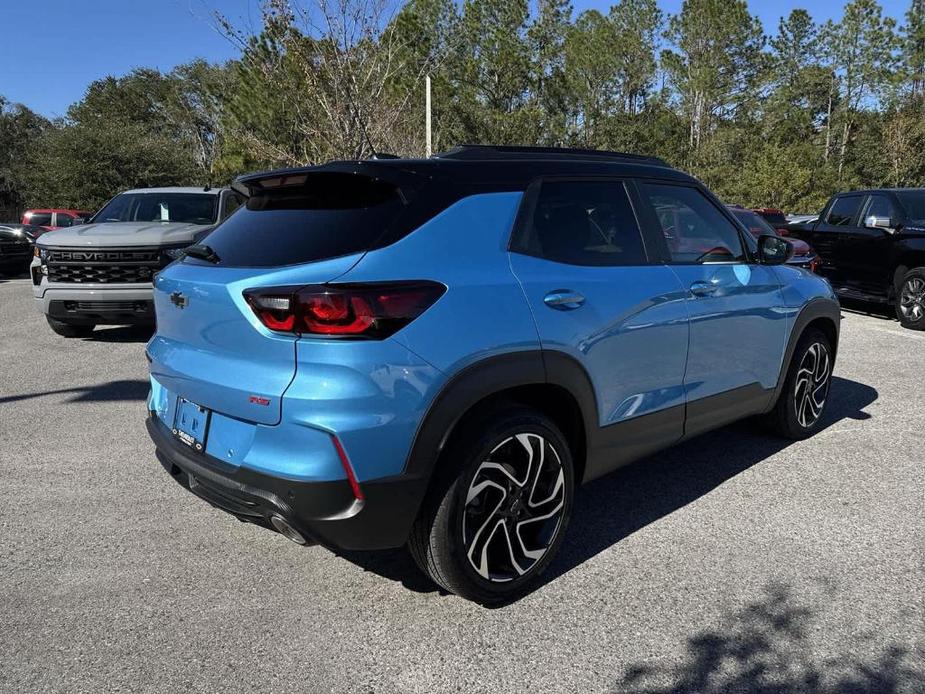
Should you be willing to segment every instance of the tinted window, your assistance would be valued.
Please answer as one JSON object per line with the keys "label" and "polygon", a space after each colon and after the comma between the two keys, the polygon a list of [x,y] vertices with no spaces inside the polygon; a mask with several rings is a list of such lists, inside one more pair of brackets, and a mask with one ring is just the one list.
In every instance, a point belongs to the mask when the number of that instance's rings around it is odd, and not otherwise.
{"label": "tinted window", "polygon": [[724,262],[741,260],[745,257],[740,237],[736,228],[698,189],[687,187],[661,184],[643,183],[641,188],[654,208],[671,256],[675,262],[693,263],[698,262]]}
{"label": "tinted window", "polygon": [[51,226],[52,214],[50,213],[34,213],[28,218],[27,222],[32,225],[39,226]]}
{"label": "tinted window", "polygon": [[921,222],[925,220],[925,191],[921,190],[911,190],[907,191],[901,191],[896,194],[905,210],[909,219]]}
{"label": "tinted window", "polygon": [[861,196],[851,196],[847,197],[840,197],[835,200],[828,213],[825,220],[827,224],[837,226],[847,226],[851,225],[858,211],[862,198]]}
{"label": "tinted window", "polygon": [[542,183],[530,223],[520,230],[512,245],[512,250],[542,257],[558,262],[581,265],[625,265],[646,263],[646,257],[641,235],[623,183],[618,181],[548,181]]}
{"label": "tinted window", "polygon": [[881,195],[872,195],[866,212],[866,216],[887,217],[896,220],[898,216],[891,200],[887,196]]}
{"label": "tinted window", "polygon": [[244,200],[239,194],[235,192],[226,193],[223,201],[222,218],[223,219],[227,217],[239,207],[243,204]]}
{"label": "tinted window", "polygon": [[68,227],[72,226],[73,222],[73,218],[67,214],[61,213],[57,213],[56,222],[57,227]]}
{"label": "tinted window", "polygon": [[742,222],[748,231],[756,238],[762,235],[777,235],[776,230],[767,222],[763,216],[749,210],[739,209],[732,209],[733,214],[738,220]]}
{"label": "tinted window", "polygon": [[260,267],[287,265],[321,260],[361,252],[369,249],[396,221],[403,211],[403,205],[395,187],[385,182],[354,174],[323,173],[308,176],[304,185],[275,189],[253,196],[209,235],[207,243],[219,257],[221,265]]}
{"label": "tinted window", "polygon": [[775,226],[783,226],[787,224],[786,218],[783,213],[779,212],[763,212],[759,213],[766,221]]}
{"label": "tinted window", "polygon": [[94,222],[173,222],[195,224],[213,224],[216,218],[218,195],[209,193],[150,192],[152,193],[124,193],[117,196],[106,205],[94,218]]}

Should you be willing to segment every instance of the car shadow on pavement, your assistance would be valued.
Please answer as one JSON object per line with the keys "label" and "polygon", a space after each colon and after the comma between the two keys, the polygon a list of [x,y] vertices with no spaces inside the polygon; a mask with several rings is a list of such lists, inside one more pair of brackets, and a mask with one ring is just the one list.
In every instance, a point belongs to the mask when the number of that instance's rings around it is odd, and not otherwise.
{"label": "car shadow on pavement", "polygon": [[[665,664],[649,661],[630,665],[612,691],[628,694],[722,694],[730,692],[765,692],[777,694],[842,694],[847,693],[864,694],[923,691],[925,681],[918,656],[900,645],[863,643],[874,638],[861,636],[839,646],[855,654],[862,649],[876,654],[868,657],[848,655],[821,658],[815,655],[811,635],[820,633],[819,627],[814,628],[815,612],[786,585],[774,583],[766,587],[762,596],[721,617],[715,627],[704,629],[686,638],[686,658],[679,664]],[[821,597],[833,590],[828,585]]]}
{"label": "car shadow on pavement", "polygon": [[[572,518],[561,548],[534,590],[575,568],[645,526],[691,503],[733,477],[791,445],[792,441],[766,434],[755,421],[746,420],[698,437],[611,473],[579,489],[576,495]],[[405,549],[384,552],[340,553],[342,557],[376,574],[401,582],[409,589],[426,592],[438,591],[437,587],[422,575]],[[865,420],[871,417],[863,410],[878,398],[878,392],[868,385],[833,376],[829,406],[826,411],[823,430],[846,419]]]}
{"label": "car shadow on pavement", "polygon": [[98,327],[86,338],[82,341],[89,342],[128,343],[145,343],[150,340],[154,332],[154,326],[140,325],[130,325],[126,326],[112,326]]}
{"label": "car shadow on pavement", "polygon": [[150,381],[138,379],[126,379],[99,384],[6,396],[0,397],[0,405],[53,395],[72,394],[73,397],[67,398],[66,402],[107,402],[140,401],[146,399],[150,388]]}
{"label": "car shadow on pavement", "polygon": [[882,303],[868,302],[852,299],[848,299],[841,297],[839,301],[841,309],[846,312],[856,314],[868,316],[885,320],[896,321],[896,314],[894,309],[891,305]]}

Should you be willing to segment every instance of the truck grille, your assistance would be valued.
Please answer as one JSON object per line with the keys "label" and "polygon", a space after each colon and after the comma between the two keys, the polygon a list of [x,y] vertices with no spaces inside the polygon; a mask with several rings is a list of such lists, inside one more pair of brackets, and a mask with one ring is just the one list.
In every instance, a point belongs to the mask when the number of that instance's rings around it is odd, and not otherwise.
{"label": "truck grille", "polygon": [[0,240],[0,258],[25,258],[31,255],[31,248],[28,241],[16,241]]}
{"label": "truck grille", "polygon": [[155,273],[168,263],[162,261],[161,248],[136,248],[131,249],[82,250],[62,249],[45,249],[45,260],[48,270],[48,278],[50,282],[94,284],[117,284],[150,283]]}

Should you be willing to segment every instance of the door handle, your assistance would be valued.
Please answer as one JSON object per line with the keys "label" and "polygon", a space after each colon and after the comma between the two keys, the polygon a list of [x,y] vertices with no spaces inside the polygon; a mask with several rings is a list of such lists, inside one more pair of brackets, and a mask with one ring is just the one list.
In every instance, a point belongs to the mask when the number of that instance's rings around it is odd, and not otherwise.
{"label": "door handle", "polygon": [[713,295],[718,290],[718,285],[703,281],[695,281],[690,286],[690,291],[694,296],[701,297],[705,297]]}
{"label": "door handle", "polygon": [[551,308],[558,310],[572,310],[580,307],[585,301],[585,297],[579,293],[569,290],[556,290],[546,294],[544,298],[544,303]]}

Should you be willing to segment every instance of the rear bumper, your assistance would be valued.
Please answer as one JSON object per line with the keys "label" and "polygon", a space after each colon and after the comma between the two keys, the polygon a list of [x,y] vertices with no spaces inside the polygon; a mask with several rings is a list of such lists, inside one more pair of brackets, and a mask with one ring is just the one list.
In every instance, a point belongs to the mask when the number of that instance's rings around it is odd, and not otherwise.
{"label": "rear bumper", "polygon": [[213,505],[245,521],[272,528],[269,519],[275,515],[281,516],[304,536],[332,548],[346,550],[386,549],[404,545],[426,489],[426,479],[406,474],[361,482],[363,500],[355,499],[348,481],[296,481],[261,473],[245,467],[232,466],[212,456],[196,453],[175,439],[170,431],[153,413],[149,413],[147,429],[156,447],[156,456],[175,481]]}

